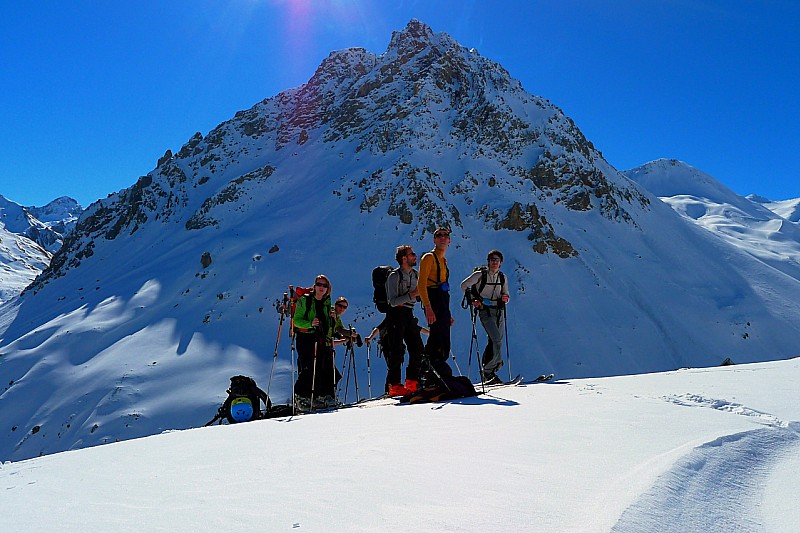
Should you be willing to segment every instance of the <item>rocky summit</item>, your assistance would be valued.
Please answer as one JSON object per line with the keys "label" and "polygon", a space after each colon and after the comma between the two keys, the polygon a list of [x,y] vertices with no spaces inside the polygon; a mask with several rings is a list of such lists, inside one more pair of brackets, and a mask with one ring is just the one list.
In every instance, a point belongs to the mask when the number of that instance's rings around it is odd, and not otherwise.
{"label": "rocky summit", "polygon": [[[234,206],[243,213],[253,208],[255,190],[270,192],[269,181],[291,180],[297,191],[323,186],[340,200],[353,203],[364,213],[388,215],[413,228],[413,234],[421,237],[440,224],[463,230],[465,218],[481,222],[486,229],[506,229],[521,232],[538,253],[554,252],[562,258],[577,254],[573,246],[557,233],[546,217],[550,206],[559,205],[574,211],[596,210],[608,219],[634,223],[629,210],[646,207],[650,200],[617,173],[563,112],[542,98],[532,96],[499,65],[458,44],[445,33],[437,34],[420,21],[413,21],[402,31],[393,33],[388,49],[380,56],[358,48],[330,53],[307,84],[265,100],[225,122],[205,136],[197,132],[175,155],[169,150],[159,161],[158,167],[130,188],[92,206],[75,234],[41,282],[62,274],[93,249],[95,239],[115,240],[120,234],[132,235],[145,223],[178,223],[188,231],[221,226],[218,212]],[[297,175],[298,160],[320,161],[331,154],[339,154],[335,175],[327,162]],[[485,191],[491,203],[476,203],[474,197]]]}

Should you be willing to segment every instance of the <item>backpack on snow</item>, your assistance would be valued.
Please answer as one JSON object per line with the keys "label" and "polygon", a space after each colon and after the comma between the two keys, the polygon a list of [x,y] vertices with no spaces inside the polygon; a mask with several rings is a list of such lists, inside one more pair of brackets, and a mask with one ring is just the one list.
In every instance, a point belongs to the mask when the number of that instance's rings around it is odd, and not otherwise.
{"label": "backpack on snow", "polygon": [[470,380],[467,376],[454,376],[446,361],[432,361],[427,355],[423,355],[420,373],[420,388],[416,391],[408,394],[400,399],[400,403],[427,403],[474,396],[478,394]]}
{"label": "backpack on snow", "polygon": [[435,402],[467,397],[476,396],[477,392],[468,377],[464,376],[445,376],[435,380],[429,385],[414,392],[402,397],[400,403],[424,403]]}
{"label": "backpack on snow", "polygon": [[220,425],[225,418],[230,424],[255,420],[262,418],[260,406],[260,401],[264,402],[268,413],[271,408],[271,402],[265,392],[257,386],[256,382],[252,378],[242,375],[230,377],[231,385],[227,391],[228,396],[219,409],[215,418],[204,425],[208,426],[219,420]]}

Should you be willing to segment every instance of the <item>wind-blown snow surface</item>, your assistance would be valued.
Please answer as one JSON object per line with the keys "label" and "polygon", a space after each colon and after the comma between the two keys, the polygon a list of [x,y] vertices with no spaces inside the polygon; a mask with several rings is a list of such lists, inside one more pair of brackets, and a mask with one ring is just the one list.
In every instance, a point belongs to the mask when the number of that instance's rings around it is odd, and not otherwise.
{"label": "wind-blown snow surface", "polygon": [[390,405],[176,432],[1,465],[0,531],[40,530],[45,531],[378,531],[410,527],[416,531],[662,532],[784,532],[800,530],[796,480],[800,474],[800,408],[796,387],[800,376],[800,359],[706,369],[689,369],[661,374],[575,380],[499,389],[484,396],[439,404]]}

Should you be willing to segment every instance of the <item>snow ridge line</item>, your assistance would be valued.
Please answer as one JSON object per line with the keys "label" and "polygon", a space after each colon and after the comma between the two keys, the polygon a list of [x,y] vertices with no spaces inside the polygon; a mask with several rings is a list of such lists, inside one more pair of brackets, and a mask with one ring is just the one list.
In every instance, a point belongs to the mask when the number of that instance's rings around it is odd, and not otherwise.
{"label": "snow ridge line", "polygon": [[765,528],[762,517],[753,512],[758,509],[765,487],[765,481],[776,461],[785,454],[800,451],[800,422],[791,422],[784,426],[773,426],[720,437],[698,447],[659,477],[650,489],[624,511],[611,531],[617,533],[652,531],[681,533],[726,531],[749,532],[763,532]]}
{"label": "snow ridge line", "polygon": [[788,422],[783,421],[774,415],[749,408],[741,404],[724,400],[707,398],[703,396],[695,394],[684,394],[662,397],[667,401],[679,405],[691,407],[706,407],[735,414],[757,418],[764,422],[766,426],[785,428],[789,426]]}

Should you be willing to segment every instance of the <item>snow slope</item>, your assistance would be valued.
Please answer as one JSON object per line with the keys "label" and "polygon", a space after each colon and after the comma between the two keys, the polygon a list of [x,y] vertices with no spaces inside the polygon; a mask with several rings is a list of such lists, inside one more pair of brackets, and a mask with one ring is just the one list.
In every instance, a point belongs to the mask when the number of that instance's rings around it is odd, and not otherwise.
{"label": "snow slope", "polygon": [[381,406],[236,425],[187,430],[0,465],[0,530],[96,531],[217,531],[226,530],[375,531],[412,527],[416,531],[656,532],[663,533],[753,531],[786,532],[800,530],[796,483],[800,470],[800,409],[795,386],[800,377],[800,360],[700,369],[686,369],[660,374],[571,380],[501,389],[480,397],[439,404]]}
{"label": "snow slope", "polygon": [[8,231],[0,222],[0,304],[17,296],[46,268],[50,261],[51,255],[36,243],[24,236]]}
{"label": "snow slope", "polygon": [[763,201],[759,200],[760,203],[781,217],[794,223],[800,222],[800,199],[788,199],[790,200],[768,201],[770,200]]}
{"label": "snow slope", "polygon": [[766,265],[800,281],[800,228],[797,224],[797,200],[778,202],[766,202],[737,195],[713,177],[680,161],[661,159],[625,172],[628,177],[645,187],[686,218],[761,261]]}

